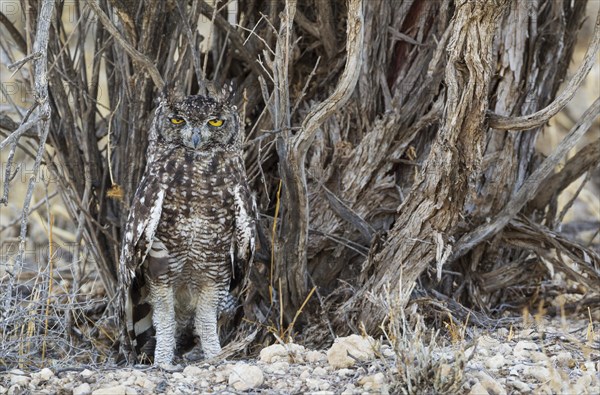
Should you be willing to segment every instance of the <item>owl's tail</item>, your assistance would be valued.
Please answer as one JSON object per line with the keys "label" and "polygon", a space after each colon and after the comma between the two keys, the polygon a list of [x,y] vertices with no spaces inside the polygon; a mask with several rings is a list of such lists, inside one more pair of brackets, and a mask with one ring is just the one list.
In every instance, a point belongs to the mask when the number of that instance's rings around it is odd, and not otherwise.
{"label": "owl's tail", "polygon": [[125,308],[126,336],[130,343],[130,348],[136,362],[146,364],[152,362],[155,344],[155,332],[152,321],[152,307],[148,300],[148,288],[145,282],[144,277],[141,273],[136,273],[128,292]]}

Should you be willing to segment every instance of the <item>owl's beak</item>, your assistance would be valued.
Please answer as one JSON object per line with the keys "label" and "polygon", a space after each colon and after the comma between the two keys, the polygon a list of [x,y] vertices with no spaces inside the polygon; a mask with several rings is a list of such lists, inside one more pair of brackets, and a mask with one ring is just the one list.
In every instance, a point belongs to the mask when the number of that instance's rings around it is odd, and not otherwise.
{"label": "owl's beak", "polygon": [[199,130],[194,130],[194,131],[192,135],[192,139],[191,139],[195,149],[198,145],[199,144],[201,139],[200,132]]}

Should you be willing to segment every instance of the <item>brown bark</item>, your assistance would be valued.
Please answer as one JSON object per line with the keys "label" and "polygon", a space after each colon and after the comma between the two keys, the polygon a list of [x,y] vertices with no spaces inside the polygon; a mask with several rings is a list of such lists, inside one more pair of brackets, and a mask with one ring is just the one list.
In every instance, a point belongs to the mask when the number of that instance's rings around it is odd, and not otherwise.
{"label": "brown bark", "polygon": [[[458,1],[453,19],[450,23],[447,49],[449,58],[446,67],[444,80],[448,88],[445,101],[443,120],[422,171],[406,200],[398,209],[399,215],[386,241],[385,247],[367,262],[367,269],[374,273],[366,282],[361,293],[347,303],[360,307],[359,320],[367,325],[367,330],[375,330],[382,320],[381,299],[387,286],[392,294],[400,291],[403,303],[407,302],[412,291],[411,285],[430,264],[437,263],[438,279],[441,279],[441,270],[452,249],[453,240],[447,236],[455,233],[470,185],[476,179],[482,157],[485,138],[485,119],[493,73],[494,55],[493,42],[498,25],[508,5],[507,1]],[[368,298],[366,292],[372,294]]]}

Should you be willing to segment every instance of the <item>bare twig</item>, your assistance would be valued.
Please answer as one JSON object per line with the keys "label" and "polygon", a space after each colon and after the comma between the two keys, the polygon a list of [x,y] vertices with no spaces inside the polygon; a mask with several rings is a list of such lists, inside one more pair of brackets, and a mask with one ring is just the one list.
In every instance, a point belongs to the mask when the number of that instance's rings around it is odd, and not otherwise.
{"label": "bare twig", "polygon": [[18,30],[6,16],[0,11],[0,23],[6,28],[21,52],[26,54],[27,50],[27,44],[25,40]]}
{"label": "bare twig", "polygon": [[258,67],[256,60],[256,56],[249,51],[244,44],[244,40],[242,38],[232,25],[224,18],[214,12],[213,8],[204,1],[199,2],[201,13],[213,20],[212,16],[214,15],[214,22],[216,26],[228,33],[234,48],[235,48],[243,59],[252,70],[258,75],[266,76],[265,71]]}
{"label": "bare twig", "polygon": [[21,136],[27,132],[40,121],[40,114],[37,114],[30,120],[21,125],[14,131],[4,140],[0,144],[0,150],[4,148],[7,144],[16,143]]}
{"label": "bare twig", "polygon": [[33,174],[30,178],[26,195],[23,206],[21,225],[19,254],[17,260],[18,264],[22,264],[22,260],[25,247],[29,212],[29,207],[33,193],[36,175],[39,170],[45,148],[45,144],[50,128],[50,118],[51,110],[48,98],[47,63],[47,50],[49,38],[49,31],[51,18],[54,7],[54,1],[50,0],[44,0],[38,18],[38,22],[35,41],[33,49],[35,53],[41,53],[41,56],[35,58],[34,65],[35,76],[34,77],[34,84],[36,99],[39,103],[38,112],[36,118],[40,119],[39,130],[40,141],[33,169]]}
{"label": "bare twig", "polygon": [[[362,60],[364,32],[363,5],[361,0],[351,0],[348,4],[348,14],[346,48],[347,54],[345,67],[341,77],[333,93],[325,100],[313,108],[303,121],[301,131],[294,136],[281,136],[278,141],[277,151],[280,158],[280,172],[286,183],[284,207],[287,211],[287,234],[283,243],[281,260],[287,266],[280,269],[294,274],[288,274],[286,287],[290,286],[291,303],[289,303],[290,312],[301,304],[306,291],[307,246],[309,230],[309,212],[305,166],[306,154],[320,126],[348,101],[358,81]],[[289,109],[281,104],[290,102],[285,97],[287,89],[275,88],[273,95],[282,95],[281,100],[276,100],[280,108],[274,118],[275,127],[280,127],[290,118]],[[277,75],[284,76],[288,69],[288,63],[277,61]],[[284,32],[285,36],[289,43],[289,35]],[[282,58],[287,61],[287,57]]]}
{"label": "bare twig", "polygon": [[165,85],[164,81],[155,65],[143,54],[136,49],[123,37],[98,4],[94,1],[86,2],[92,9],[97,16],[104,27],[132,58],[142,66],[149,74],[158,90],[162,90]]}

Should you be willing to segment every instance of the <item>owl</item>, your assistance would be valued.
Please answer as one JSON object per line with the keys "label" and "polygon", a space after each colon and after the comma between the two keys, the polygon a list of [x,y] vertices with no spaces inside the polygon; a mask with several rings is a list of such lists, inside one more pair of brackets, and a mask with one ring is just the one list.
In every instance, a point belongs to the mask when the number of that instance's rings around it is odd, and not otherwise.
{"label": "owl", "polygon": [[255,204],[248,185],[243,158],[242,132],[236,108],[231,102],[231,88],[227,87],[212,94],[163,99],[157,108],[150,133],[146,168],[133,200],[123,236],[119,268],[119,315],[122,319],[124,352],[129,361],[147,362],[152,358],[157,366],[172,366],[179,339],[195,335],[199,339],[201,350],[206,358],[212,358],[221,352],[217,323],[220,314],[231,301],[230,290],[244,282],[254,249]]}

